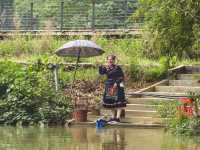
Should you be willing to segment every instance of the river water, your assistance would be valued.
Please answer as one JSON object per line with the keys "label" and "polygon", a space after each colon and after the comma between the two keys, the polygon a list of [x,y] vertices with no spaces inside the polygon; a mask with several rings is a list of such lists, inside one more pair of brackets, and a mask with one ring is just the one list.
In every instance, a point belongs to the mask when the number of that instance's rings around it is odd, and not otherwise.
{"label": "river water", "polygon": [[123,128],[114,128],[96,129],[93,127],[75,127],[67,128],[57,127],[49,128],[29,127],[25,128],[7,127],[0,127],[0,150],[200,150],[200,138],[189,138],[184,136],[178,137],[165,132],[161,129],[145,129]]}

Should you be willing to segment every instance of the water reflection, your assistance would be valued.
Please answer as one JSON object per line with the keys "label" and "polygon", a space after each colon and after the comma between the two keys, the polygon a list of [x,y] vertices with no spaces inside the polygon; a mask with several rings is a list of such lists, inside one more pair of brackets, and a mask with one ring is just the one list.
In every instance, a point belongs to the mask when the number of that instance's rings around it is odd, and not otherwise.
{"label": "water reflection", "polygon": [[71,135],[72,136],[72,140],[76,142],[77,143],[87,143],[88,141],[87,135],[89,134],[87,134],[88,132],[87,128],[72,128],[69,130],[68,131]]}
{"label": "water reflection", "polygon": [[120,130],[114,129],[109,131],[111,132],[110,135],[112,136],[111,141],[107,140],[106,139],[103,143],[102,141],[102,150],[125,150],[125,144],[126,146],[125,137],[125,130],[123,129]]}
{"label": "water reflection", "polygon": [[108,128],[98,130],[94,128],[88,127],[59,128],[24,128],[0,127],[0,150],[200,150],[200,140],[199,138],[175,137],[170,134],[164,133],[163,130],[155,129],[142,129],[120,128]]}
{"label": "water reflection", "polygon": [[160,150],[168,150],[172,149],[177,150],[200,150],[200,137],[191,137],[181,136],[173,137],[172,139],[172,135],[168,133],[167,133],[163,135],[163,139],[162,141]]}

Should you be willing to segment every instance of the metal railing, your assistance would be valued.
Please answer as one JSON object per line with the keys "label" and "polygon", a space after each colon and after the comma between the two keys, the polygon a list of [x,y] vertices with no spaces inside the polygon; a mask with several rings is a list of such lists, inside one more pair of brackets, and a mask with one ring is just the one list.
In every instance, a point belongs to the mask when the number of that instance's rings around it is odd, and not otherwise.
{"label": "metal railing", "polygon": [[27,31],[48,30],[56,30],[60,31],[67,30],[85,30],[108,29],[132,29],[139,28],[143,21],[142,17],[138,20],[134,20],[133,15],[138,6],[137,0],[89,0],[59,0],[61,1],[51,0],[43,2],[38,0],[36,1],[24,0],[23,3],[18,0],[1,0],[0,5],[0,31],[23,30]]}

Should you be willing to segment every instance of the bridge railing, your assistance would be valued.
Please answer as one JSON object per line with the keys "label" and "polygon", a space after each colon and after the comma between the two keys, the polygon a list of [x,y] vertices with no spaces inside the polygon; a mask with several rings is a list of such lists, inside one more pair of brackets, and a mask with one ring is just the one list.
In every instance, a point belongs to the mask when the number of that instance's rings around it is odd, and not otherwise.
{"label": "bridge railing", "polygon": [[138,6],[137,0],[76,0],[72,1],[66,0],[62,0],[58,1],[54,0],[49,0],[48,2],[24,0],[23,2],[19,0],[1,0],[0,5],[0,31],[19,30],[57,30],[61,31],[66,30],[84,30],[107,29],[126,29],[139,28],[143,21],[143,17],[136,20],[134,19],[133,14],[136,10]]}

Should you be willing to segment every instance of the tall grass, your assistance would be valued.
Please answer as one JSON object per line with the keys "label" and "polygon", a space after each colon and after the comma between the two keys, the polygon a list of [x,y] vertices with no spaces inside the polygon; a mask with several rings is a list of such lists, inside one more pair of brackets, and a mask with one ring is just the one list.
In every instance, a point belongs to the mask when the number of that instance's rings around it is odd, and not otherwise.
{"label": "tall grass", "polygon": [[[65,43],[72,40],[85,39],[83,36],[70,36],[65,38],[57,37],[52,36],[51,32],[53,29],[51,21],[47,21],[45,31],[47,32],[43,35],[39,36],[34,36],[30,34],[23,36],[17,32],[12,34],[14,35],[4,40],[0,41],[0,60],[4,59],[8,59],[17,62],[35,62],[39,60],[46,64],[49,63],[58,63],[75,62],[77,58],[67,57],[57,57],[54,53],[56,49],[57,49]],[[80,62],[87,62],[97,64],[104,64],[106,56],[110,54],[114,54],[118,57],[117,63],[123,65],[127,64],[131,64],[133,70],[128,73],[133,72],[134,77],[138,75],[139,78],[136,80],[141,79],[140,74],[136,74],[134,65],[136,64],[140,68],[140,72],[146,70],[154,78],[160,77],[161,72],[159,68],[163,69],[162,68],[162,64],[157,60],[148,58],[148,59],[144,57],[144,51],[142,51],[142,44],[141,39],[130,38],[116,39],[112,39],[104,38],[101,34],[97,34],[93,36],[92,35],[91,40],[95,42],[102,47],[105,52],[103,55],[95,57],[85,58],[81,58]],[[98,79],[98,71],[95,69],[79,69],[77,72],[77,79],[94,80]],[[171,60],[174,67],[181,64],[197,64],[198,62],[194,60],[180,60],[177,58]],[[60,78],[62,78],[65,83],[72,81],[73,77],[73,72],[68,72],[60,71]],[[153,66],[158,68],[151,68],[150,70],[145,68],[145,67]]]}
{"label": "tall grass", "polygon": [[[72,40],[78,39],[82,39],[84,38],[80,36],[64,38],[59,38],[53,37],[49,34],[48,34],[38,37],[33,37],[32,35],[22,36],[17,35],[14,37],[6,39],[2,41],[0,41],[0,55],[4,57],[11,58],[15,60],[31,61],[35,61],[35,59],[42,59],[46,60],[48,56],[48,61],[57,62],[66,62],[66,61],[70,62],[76,60],[72,58],[59,58],[54,54],[55,50],[61,46],[65,43]],[[99,62],[102,63],[104,62],[106,56],[110,54],[114,54],[118,56],[119,59],[119,63],[124,64],[129,63],[133,57],[140,57],[141,53],[140,52],[140,40],[131,38],[123,39],[108,39],[101,37],[92,37],[91,41],[92,40],[96,42],[99,45],[105,50],[105,53],[101,56],[83,59],[82,57],[81,61],[95,63]]]}

